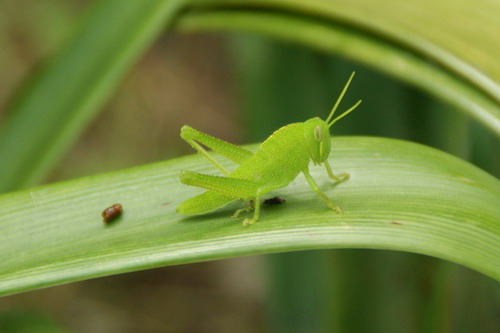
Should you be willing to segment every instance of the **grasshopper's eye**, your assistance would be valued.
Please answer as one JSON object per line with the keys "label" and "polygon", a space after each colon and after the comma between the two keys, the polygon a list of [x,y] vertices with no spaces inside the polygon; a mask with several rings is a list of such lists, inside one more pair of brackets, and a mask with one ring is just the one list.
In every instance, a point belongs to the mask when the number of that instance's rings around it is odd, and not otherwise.
{"label": "grasshopper's eye", "polygon": [[314,129],[314,137],[316,141],[321,142],[322,140],[322,130],[320,126],[316,126]]}

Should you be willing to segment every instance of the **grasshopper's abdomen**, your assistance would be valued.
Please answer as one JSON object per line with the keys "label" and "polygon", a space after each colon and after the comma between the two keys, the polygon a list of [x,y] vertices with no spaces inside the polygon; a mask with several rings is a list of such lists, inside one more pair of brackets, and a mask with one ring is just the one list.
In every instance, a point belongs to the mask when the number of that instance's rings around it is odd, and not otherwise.
{"label": "grasshopper's abdomen", "polygon": [[258,151],[250,158],[243,163],[235,171],[230,174],[231,177],[246,179],[265,184],[277,184],[284,186],[294,180],[297,176],[309,163],[310,155],[304,141],[303,126],[304,123],[293,123],[277,130],[260,146]]}

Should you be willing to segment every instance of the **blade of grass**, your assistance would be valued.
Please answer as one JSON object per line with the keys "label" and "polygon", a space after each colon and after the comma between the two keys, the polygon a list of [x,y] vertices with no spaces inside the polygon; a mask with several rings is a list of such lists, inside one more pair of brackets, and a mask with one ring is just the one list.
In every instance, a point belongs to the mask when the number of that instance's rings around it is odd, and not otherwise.
{"label": "blade of grass", "polygon": [[[425,254],[462,264],[500,281],[500,206],[500,181],[477,168],[448,154],[415,144],[390,139],[357,137],[338,137],[332,141],[333,152],[331,162],[336,172],[348,172],[352,175],[349,181],[332,188],[323,169],[315,168],[312,173],[326,193],[345,210],[343,214],[335,214],[311,191],[302,177],[276,193],[288,200],[286,204],[263,209],[260,223],[247,227],[231,217],[233,206],[218,212],[197,217],[186,217],[175,214],[175,207],[184,200],[202,191],[198,189],[179,184],[178,175],[181,169],[203,172],[214,172],[201,156],[190,156],[136,168],[42,187],[0,196],[1,235],[0,250],[0,295],[4,295],[89,278],[161,266],[263,253],[324,248],[365,248],[398,250]],[[124,215],[111,225],[103,225],[99,212],[116,201],[124,206]]]}
{"label": "blade of grass", "polygon": [[134,1],[107,0],[97,1],[63,51],[21,92],[10,110],[10,116],[0,135],[0,192],[31,186],[39,182],[56,160],[66,151],[92,118],[133,63],[154,38],[175,15],[185,0],[160,1],[156,0]]}
{"label": "blade of grass", "polygon": [[[214,29],[238,29],[256,32],[315,47],[330,52],[334,52],[366,64],[416,86],[432,94],[474,117],[500,136],[500,84],[500,70],[495,59],[499,57],[497,40],[491,37],[491,28],[500,25],[495,14],[499,6],[489,1],[469,2],[472,7],[479,7],[490,15],[478,15],[472,29],[467,24],[458,24],[457,19],[469,16],[471,12],[478,13],[467,6],[457,7],[455,1],[441,1],[438,11],[428,2],[396,3],[389,1],[370,3],[362,0],[333,2],[325,1],[297,1],[293,0],[253,1],[214,0],[199,2],[197,9],[182,17],[179,27],[188,31]],[[450,9],[454,14],[451,19],[440,19],[440,15],[447,17]],[[369,10],[376,6],[376,18]],[[415,11],[420,16],[414,17]]]}

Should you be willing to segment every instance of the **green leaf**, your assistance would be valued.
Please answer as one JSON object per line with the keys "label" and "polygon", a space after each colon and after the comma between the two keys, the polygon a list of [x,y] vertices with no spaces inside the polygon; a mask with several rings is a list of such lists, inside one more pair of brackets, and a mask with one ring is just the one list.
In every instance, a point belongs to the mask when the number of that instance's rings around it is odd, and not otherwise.
{"label": "green leaf", "polygon": [[[262,253],[325,248],[366,248],[399,250],[425,254],[462,264],[500,281],[500,181],[476,167],[445,153],[421,145],[390,139],[363,137],[337,137],[332,142],[331,162],[335,172],[350,172],[351,179],[333,188],[323,168],[315,167],[311,170],[313,176],[331,199],[343,208],[344,214],[337,214],[329,209],[300,176],[287,187],[271,194],[286,197],[287,203],[262,208],[261,221],[247,228],[231,216],[237,205],[209,214],[193,217],[182,216],[175,213],[175,207],[184,200],[203,191],[180,184],[178,178],[181,169],[216,174],[213,168],[200,156],[190,156],[122,171],[50,185],[0,196],[1,235],[0,250],[0,295],[4,295],[89,278],[162,266]],[[115,221],[107,225],[102,222],[101,211],[115,202],[123,204],[124,214]]]}
{"label": "green leaf", "polygon": [[304,1],[300,0],[207,0],[196,2],[197,6],[181,18],[179,27],[188,31],[214,29],[237,29],[260,33],[311,46],[330,52],[337,53],[370,66],[418,87],[432,94],[474,117],[500,136],[500,90],[499,41],[491,31],[500,31],[500,21],[496,15],[500,10],[500,3],[487,0],[465,1],[444,0],[437,3],[432,0],[417,1],[369,0],[341,0],[337,1],[317,0]]}
{"label": "green leaf", "polygon": [[39,182],[56,161],[70,146],[83,130],[137,58],[175,15],[184,1],[180,0],[161,1],[155,0],[134,1],[106,0],[97,2],[84,19],[80,27],[60,54],[19,94],[18,98],[11,108],[8,122],[0,134],[0,159],[1,163],[0,182],[0,192],[31,186]]}

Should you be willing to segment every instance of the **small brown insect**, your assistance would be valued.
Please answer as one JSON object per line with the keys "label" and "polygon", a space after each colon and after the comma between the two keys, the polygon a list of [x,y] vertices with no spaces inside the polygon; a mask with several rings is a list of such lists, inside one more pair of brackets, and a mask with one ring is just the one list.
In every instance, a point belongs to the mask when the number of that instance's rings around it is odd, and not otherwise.
{"label": "small brown insect", "polygon": [[268,205],[272,205],[281,204],[286,202],[286,199],[277,196],[275,197],[264,200],[263,204]]}
{"label": "small brown insect", "polygon": [[110,222],[116,218],[121,215],[123,209],[121,204],[117,203],[107,208],[102,212],[103,222],[107,223]]}
{"label": "small brown insect", "polygon": [[397,221],[391,221],[390,224],[397,225],[402,225],[402,223]]}

